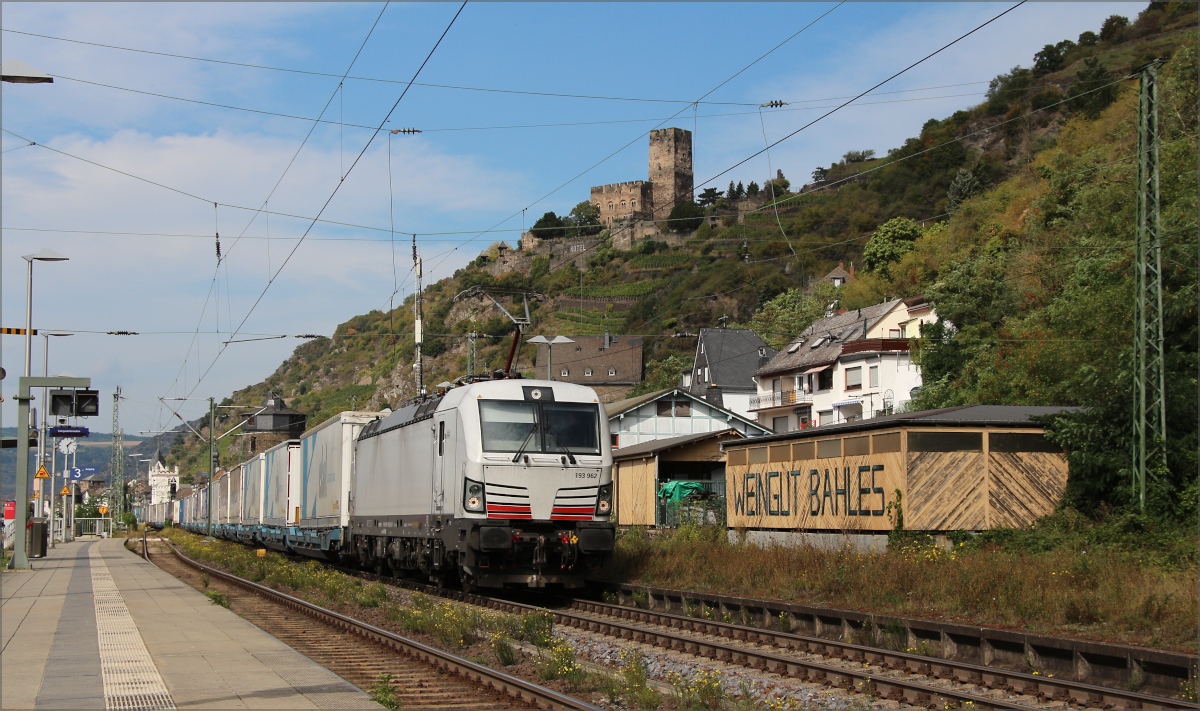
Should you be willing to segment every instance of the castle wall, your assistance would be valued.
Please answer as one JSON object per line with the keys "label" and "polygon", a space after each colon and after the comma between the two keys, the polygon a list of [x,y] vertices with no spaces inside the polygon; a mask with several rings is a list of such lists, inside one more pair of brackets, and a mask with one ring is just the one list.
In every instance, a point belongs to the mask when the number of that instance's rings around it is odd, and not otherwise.
{"label": "castle wall", "polygon": [[617,220],[635,218],[652,210],[652,189],[649,183],[639,180],[591,187],[591,202],[600,209],[600,220],[603,225],[610,226]]}
{"label": "castle wall", "polygon": [[692,135],[690,131],[677,128],[651,130],[649,148],[649,181],[652,187],[652,201],[655,208],[654,220],[666,219],[674,205],[679,201],[690,200],[693,192]]}

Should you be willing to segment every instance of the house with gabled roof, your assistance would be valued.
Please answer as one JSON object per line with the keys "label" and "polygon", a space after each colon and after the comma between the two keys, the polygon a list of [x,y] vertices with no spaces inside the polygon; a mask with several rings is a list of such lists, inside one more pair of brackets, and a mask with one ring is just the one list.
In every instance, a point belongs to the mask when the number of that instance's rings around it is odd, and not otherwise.
{"label": "house with gabled roof", "polygon": [[891,300],[861,309],[847,310],[819,319],[755,372],[758,393],[751,398],[750,411],[756,414],[759,423],[775,432],[786,432],[811,427],[870,418],[900,410],[911,399],[913,390],[922,384],[920,369],[912,360],[909,350],[911,339],[920,337],[920,325],[938,320],[933,308],[922,296]]}
{"label": "house with gabled roof", "polygon": [[615,402],[602,404],[608,419],[612,446],[614,450],[652,441],[688,435],[733,429],[744,436],[750,437],[766,434],[769,430],[751,419],[719,406],[680,388],[671,388]]}
{"label": "house with gabled roof", "polygon": [[778,352],[766,344],[759,336],[749,329],[730,329],[702,328],[699,335],[692,370],[683,375],[682,387],[691,393],[732,411],[748,419],[755,419],[749,408],[750,399],[758,392],[754,374]]}

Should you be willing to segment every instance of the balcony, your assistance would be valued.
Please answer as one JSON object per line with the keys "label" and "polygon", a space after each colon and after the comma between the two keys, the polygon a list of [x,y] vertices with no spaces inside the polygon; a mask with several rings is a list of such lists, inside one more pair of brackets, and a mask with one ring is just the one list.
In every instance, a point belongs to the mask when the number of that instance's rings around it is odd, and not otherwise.
{"label": "balcony", "polygon": [[754,411],[794,405],[812,404],[812,394],[799,391],[781,391],[751,396],[749,410]]}

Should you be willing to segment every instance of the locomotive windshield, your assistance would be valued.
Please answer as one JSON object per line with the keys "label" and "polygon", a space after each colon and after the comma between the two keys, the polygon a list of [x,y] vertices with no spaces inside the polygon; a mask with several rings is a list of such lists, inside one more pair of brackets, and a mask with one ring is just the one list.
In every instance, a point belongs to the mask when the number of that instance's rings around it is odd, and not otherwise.
{"label": "locomotive windshield", "polygon": [[595,404],[558,402],[480,401],[480,417],[483,448],[487,452],[531,452],[585,454],[599,454],[599,409]]}

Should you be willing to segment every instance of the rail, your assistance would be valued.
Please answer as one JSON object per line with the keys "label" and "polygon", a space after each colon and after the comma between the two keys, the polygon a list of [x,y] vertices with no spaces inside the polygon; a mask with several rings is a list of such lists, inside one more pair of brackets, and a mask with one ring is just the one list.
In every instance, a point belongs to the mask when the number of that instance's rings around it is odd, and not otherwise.
{"label": "rail", "polygon": [[[803,605],[786,602],[628,584],[610,586],[624,606],[634,610],[637,599],[652,610],[670,612],[706,606],[717,619],[746,619],[750,629],[777,629],[781,619],[788,620],[794,632],[830,643],[867,639],[877,647],[889,630],[897,631],[899,647],[924,649],[927,657],[943,662],[952,661],[998,668],[1038,670],[1040,679],[1053,674],[1056,681],[1069,680],[1099,687],[1125,687],[1139,681],[1140,688],[1162,695],[1178,694],[1182,683],[1194,683],[1198,662],[1196,655],[1034,634],[1017,631]],[[1178,708],[1198,708],[1195,703]]]}
{"label": "rail", "polygon": [[[933,704],[948,708],[964,706],[968,701],[980,708],[1028,709],[1047,701],[1061,701],[1073,706],[1138,709],[1199,709],[1197,704],[1185,700],[989,666],[701,618],[579,599],[568,600],[572,607],[588,614],[616,618],[612,621],[478,594],[450,591],[428,585],[358,572],[361,577],[507,612],[550,611],[556,623],[719,660],[749,666],[808,681],[827,684],[881,698],[927,706]],[[880,674],[871,667],[977,687],[978,691],[929,684]],[[765,645],[785,652],[791,650],[828,659],[854,662],[849,667],[808,660],[744,645]],[[734,645],[652,630],[648,625],[680,629],[703,635],[730,639]],[[1028,701],[1011,701],[984,694],[988,689],[1030,697]]]}
{"label": "rail", "polygon": [[408,656],[535,706],[548,709],[577,709],[591,711],[601,711],[598,707],[511,675],[487,667],[327,609],[203,564],[186,556],[173,545],[169,544],[172,552],[181,562],[197,570],[250,591],[262,597],[331,625],[354,633],[367,639],[399,651]]}

